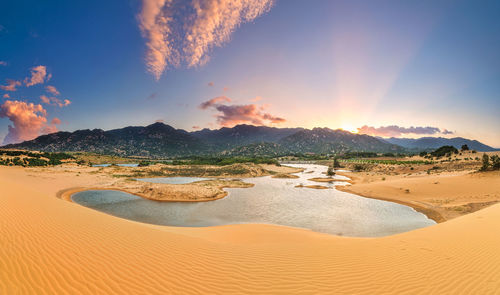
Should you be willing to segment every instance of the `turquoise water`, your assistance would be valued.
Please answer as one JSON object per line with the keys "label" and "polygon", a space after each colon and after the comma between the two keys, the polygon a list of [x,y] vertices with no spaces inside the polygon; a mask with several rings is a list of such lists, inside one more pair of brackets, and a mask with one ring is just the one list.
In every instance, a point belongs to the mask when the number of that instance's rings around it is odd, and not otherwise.
{"label": "turquoise water", "polygon": [[[277,179],[269,177],[248,178],[243,180],[255,184],[253,188],[238,188],[226,189],[230,194],[223,199],[207,202],[163,202],[147,200],[124,192],[104,190],[100,191],[83,191],[72,196],[73,201],[87,207],[120,217],[136,221],[161,225],[180,226],[209,226],[244,223],[261,223],[282,225],[309,229],[315,231],[338,235],[363,237],[386,236],[436,224],[424,215],[409,207],[390,202],[366,198],[332,189],[321,190],[295,187],[300,184],[307,185],[319,183],[308,181],[309,178],[325,176],[326,166],[298,165],[305,168],[304,172],[298,173],[299,179]],[[328,186],[347,184],[335,181]],[[347,179],[338,175],[334,180]]]}

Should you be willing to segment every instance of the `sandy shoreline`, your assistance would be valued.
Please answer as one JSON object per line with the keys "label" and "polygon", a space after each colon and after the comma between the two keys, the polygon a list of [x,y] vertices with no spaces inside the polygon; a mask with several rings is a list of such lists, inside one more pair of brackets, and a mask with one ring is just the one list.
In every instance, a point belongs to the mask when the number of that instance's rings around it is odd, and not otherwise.
{"label": "sandy shoreline", "polygon": [[290,294],[294,293],[383,294],[491,294],[500,291],[500,226],[500,204],[429,227],[384,238],[348,238],[281,226],[253,224],[233,225],[199,228],[186,228],[150,225],[114,217],[55,197],[58,192],[71,187],[106,187],[110,179],[100,175],[79,174],[69,171],[54,175],[39,170],[14,167],[0,167],[0,278],[0,294],[128,294],[133,293],[174,294]]}
{"label": "sandy shoreline", "polygon": [[370,198],[394,202],[411,207],[439,223],[488,207],[500,201],[500,172],[496,171],[480,173],[472,171],[458,171],[432,175],[421,174],[413,175],[380,176],[368,173],[343,172],[338,174],[351,178],[350,186],[335,186],[339,190]]}

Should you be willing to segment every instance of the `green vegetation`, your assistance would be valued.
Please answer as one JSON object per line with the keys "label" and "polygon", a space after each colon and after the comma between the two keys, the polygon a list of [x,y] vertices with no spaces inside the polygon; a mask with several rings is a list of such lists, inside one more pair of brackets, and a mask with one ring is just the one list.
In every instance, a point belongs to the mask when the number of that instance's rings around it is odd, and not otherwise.
{"label": "green vegetation", "polygon": [[399,160],[376,159],[344,159],[340,161],[342,162],[349,163],[370,164],[377,164],[398,165],[419,165],[430,164],[434,163],[432,161],[414,160],[407,161]]}
{"label": "green vegetation", "polygon": [[327,176],[334,176],[335,174],[334,168],[331,166],[329,166],[327,172]]}
{"label": "green vegetation", "polygon": [[432,156],[437,157],[442,157],[444,156],[449,157],[453,154],[458,154],[458,150],[455,147],[451,146],[443,146],[430,153]]}
{"label": "green vegetation", "polygon": [[4,150],[0,150],[0,165],[15,166],[26,166],[24,167],[42,166],[57,165],[61,164],[63,160],[72,160],[76,159],[71,155],[66,153],[54,153],[46,152],[38,153],[40,152]]}
{"label": "green vegetation", "polygon": [[487,171],[490,165],[489,160],[489,156],[487,154],[483,154],[482,161],[482,165],[480,169],[480,171]]}
{"label": "green vegetation", "polygon": [[500,170],[500,157],[497,155],[492,155],[491,158],[491,166],[493,170]]}
{"label": "green vegetation", "polygon": [[171,163],[174,165],[213,165],[222,166],[234,164],[239,163],[244,163],[265,164],[274,164],[279,165],[279,163],[276,159],[255,157],[254,158],[246,157],[190,157],[188,158],[175,160]]}
{"label": "green vegetation", "polygon": [[468,145],[466,144],[465,144],[461,146],[461,150],[464,151],[468,151],[469,149]]}
{"label": "green vegetation", "polygon": [[492,155],[490,158],[487,154],[483,154],[482,161],[482,165],[480,169],[480,171],[487,171],[491,169],[492,170],[500,170],[500,157],[497,155]]}

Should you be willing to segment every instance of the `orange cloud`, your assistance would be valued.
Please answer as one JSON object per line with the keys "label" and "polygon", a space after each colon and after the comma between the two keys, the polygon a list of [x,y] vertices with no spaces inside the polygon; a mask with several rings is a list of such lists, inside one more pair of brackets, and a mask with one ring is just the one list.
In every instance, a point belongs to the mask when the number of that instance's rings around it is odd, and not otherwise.
{"label": "orange cloud", "polygon": [[19,81],[8,79],[7,80],[7,85],[0,85],[0,89],[7,91],[16,91],[17,89],[16,87],[21,85],[21,82]]}
{"label": "orange cloud", "polygon": [[57,125],[61,124],[61,120],[59,118],[55,117],[54,117],[51,122],[51,124]]}
{"label": "orange cloud", "polygon": [[16,101],[6,100],[0,107],[0,118],[7,118],[14,124],[8,126],[8,133],[3,142],[4,144],[15,143],[33,139],[42,134],[54,130],[53,126],[46,125],[47,120],[46,117],[47,114],[45,109],[39,104],[28,103],[21,101]]}
{"label": "orange cloud", "polygon": [[219,103],[224,102],[231,102],[231,99],[225,96],[219,96],[204,102],[200,104],[199,108],[202,109],[206,109]]}
{"label": "orange cloud", "polygon": [[27,87],[34,86],[32,85],[42,84],[47,81],[51,78],[51,74],[47,75],[46,67],[41,65],[39,66],[33,67],[31,70],[31,76],[26,78],[25,78],[24,82]]}
{"label": "orange cloud", "polygon": [[284,118],[278,117],[265,112],[264,111],[265,107],[254,104],[242,105],[225,105],[220,102],[229,102],[232,100],[224,96],[222,97],[217,97],[200,104],[200,109],[206,109],[210,107],[219,112],[216,116],[219,125],[228,127],[246,123],[255,125],[278,124],[282,123],[286,121]]}
{"label": "orange cloud", "polygon": [[40,95],[40,100],[44,103],[49,105],[53,105],[61,107],[61,108],[67,106],[71,104],[71,101],[67,99],[61,100],[55,97],[48,97],[44,95]]}
{"label": "orange cloud", "polygon": [[49,85],[44,88],[48,91],[46,92],[48,92],[56,96],[60,95],[60,93],[56,88],[56,87]]}
{"label": "orange cloud", "polygon": [[442,130],[436,127],[429,127],[431,126],[423,127],[412,127],[414,126],[408,128],[395,125],[387,126],[382,126],[377,128],[375,127],[365,125],[360,128],[357,128],[359,134],[365,134],[374,136],[389,137],[399,137],[406,134],[412,134],[429,135],[442,133],[443,134],[450,134],[454,133],[445,129]]}
{"label": "orange cloud", "polygon": [[214,86],[214,82],[209,82],[208,85],[209,87],[213,87]]}
{"label": "orange cloud", "polygon": [[143,0],[142,10],[138,16],[139,27],[143,36],[147,41],[146,63],[148,70],[158,80],[167,67],[179,67],[182,62],[186,63],[189,68],[205,64],[209,60],[208,53],[213,47],[220,47],[229,41],[231,35],[239,25],[253,20],[262,14],[270,10],[273,4],[273,0],[229,0],[225,1],[213,0],[192,0],[189,4],[181,0]]}
{"label": "orange cloud", "polygon": [[3,98],[10,98],[10,95],[6,93],[6,94],[3,95]]}

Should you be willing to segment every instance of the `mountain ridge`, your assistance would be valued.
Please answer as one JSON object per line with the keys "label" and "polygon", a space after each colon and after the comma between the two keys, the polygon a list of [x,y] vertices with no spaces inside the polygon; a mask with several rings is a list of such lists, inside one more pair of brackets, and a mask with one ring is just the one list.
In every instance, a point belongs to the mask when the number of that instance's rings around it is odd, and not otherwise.
{"label": "mountain ridge", "polygon": [[289,154],[309,153],[322,154],[342,153],[352,151],[361,152],[365,151],[381,153],[401,153],[406,151],[405,147],[391,142],[386,139],[353,133],[339,129],[322,128],[318,127],[312,129],[300,128],[282,128],[241,124],[230,128],[226,127],[218,129],[206,129],[191,132],[158,122],[147,126],[130,126],[105,131],[101,129],[85,129],[72,132],[62,131],[40,136],[34,139],[20,143],[6,145],[2,148],[12,148],[43,151],[48,152],[91,152],[123,156],[136,156],[154,158],[194,156],[200,155],[231,156],[277,156]]}

